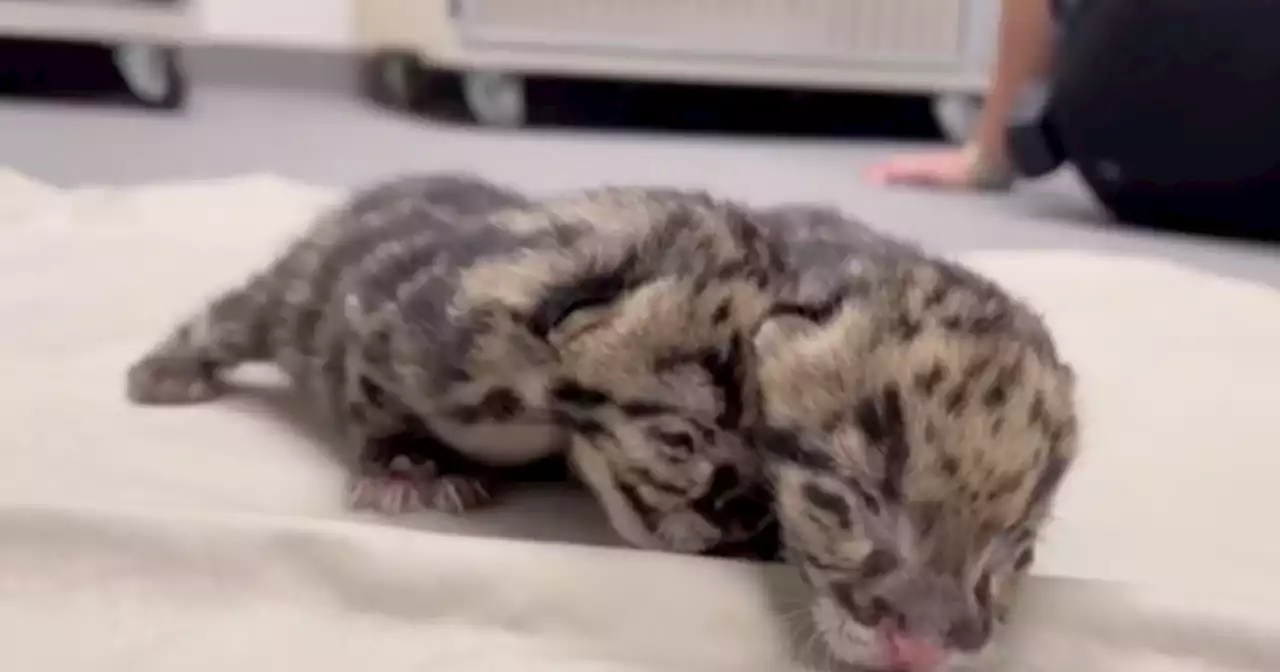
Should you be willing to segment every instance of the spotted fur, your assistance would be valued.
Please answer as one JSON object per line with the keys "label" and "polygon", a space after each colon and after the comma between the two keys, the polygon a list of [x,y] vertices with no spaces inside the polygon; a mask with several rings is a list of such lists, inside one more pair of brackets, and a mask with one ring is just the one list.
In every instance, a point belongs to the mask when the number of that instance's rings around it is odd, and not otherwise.
{"label": "spotted fur", "polygon": [[778,552],[777,529],[761,461],[744,439],[759,418],[759,397],[755,382],[758,367],[749,337],[771,304],[768,286],[746,279],[710,281],[696,276],[652,282],[626,299],[577,316],[559,344],[561,386],[552,391],[571,428],[573,465],[601,502],[615,529],[634,546],[671,551],[771,558]]}
{"label": "spotted fur", "polygon": [[[692,277],[707,296],[727,277],[762,286],[757,238],[733,207],[704,194],[671,190],[605,188],[531,201],[510,190],[464,175],[427,175],[398,179],[362,192],[322,218],[264,271],[219,297],[144,356],[128,373],[128,395],[138,403],[187,403],[211,399],[221,391],[224,372],[245,361],[273,361],[341,431],[358,467],[351,494],[357,504],[393,512],[422,507],[458,512],[482,504],[490,498],[495,469],[526,464],[563,451],[567,441],[560,418],[573,417],[551,402],[571,391],[555,377],[559,347],[585,352],[575,334],[602,314],[638,315],[664,287],[685,286]],[[613,369],[639,350],[625,338],[614,343],[614,358],[594,361]]]}
{"label": "spotted fur", "polygon": [[977,666],[991,650],[992,635],[1009,611],[1019,579],[1028,569],[1054,497],[1078,453],[1073,371],[1059,358],[1046,326],[1029,308],[980,275],[879,235],[833,212],[814,208],[783,208],[762,215],[767,227],[788,241],[787,265],[797,271],[756,338],[764,417],[755,440],[765,454],[787,551],[815,591],[812,613],[823,640],[837,659],[871,670],[962,670]]}

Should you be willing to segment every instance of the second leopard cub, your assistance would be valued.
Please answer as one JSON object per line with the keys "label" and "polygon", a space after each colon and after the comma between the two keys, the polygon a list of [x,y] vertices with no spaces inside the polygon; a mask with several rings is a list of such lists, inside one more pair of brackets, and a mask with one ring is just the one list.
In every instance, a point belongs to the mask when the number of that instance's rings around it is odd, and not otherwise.
{"label": "second leopard cub", "polygon": [[[742,352],[750,366],[721,406],[748,409],[742,442],[758,450],[769,486],[756,489],[780,524],[784,552],[811,585],[813,622],[834,659],[870,671],[940,672],[978,668],[988,656],[1000,624],[1007,618],[1019,582],[1029,569],[1056,494],[1077,456],[1075,376],[1058,354],[1048,329],[1030,308],[978,274],[877,233],[834,210],[800,205],[750,211],[750,218],[784,259],[783,280],[770,285],[772,306],[750,338],[723,343],[719,350]],[[651,513],[697,508],[705,493],[685,490],[670,473],[615,465],[666,464],[663,455],[688,445],[687,424],[668,434],[607,406],[578,408],[577,438],[584,447],[614,440],[632,447],[630,460],[597,460],[603,496],[616,524],[640,528]],[[608,371],[605,345],[583,345],[562,352],[562,373],[620,398],[662,369]],[[632,320],[652,319],[655,329],[678,329],[661,310],[640,310]],[[687,395],[697,399],[700,387],[692,384]],[[681,401],[693,409],[711,402]]]}
{"label": "second leopard cub", "polygon": [[757,336],[764,415],[758,441],[766,456],[787,552],[813,589],[812,615],[821,639],[836,659],[866,670],[936,672],[975,669],[987,662],[1000,626],[1009,615],[1020,580],[1028,570],[1057,493],[1078,455],[1078,428],[1074,373],[1060,356],[1045,324],[1030,308],[987,279],[960,266],[880,236],[832,211],[798,209],[773,215],[789,241],[789,264],[800,271],[783,301]]}
{"label": "second leopard cub", "polygon": [[[754,369],[737,333],[764,312],[770,276],[781,263],[737,206],[694,191],[604,187],[535,201],[470,176],[436,174],[403,178],[365,190],[325,215],[265,269],[195,313],[129,369],[128,395],[141,404],[202,402],[220,393],[227,370],[245,361],[273,361],[343,434],[356,468],[351,489],[356,504],[392,513],[422,507],[459,512],[488,502],[499,469],[532,462],[565,450],[567,425],[582,431],[572,464],[593,489],[610,494],[598,463],[605,458],[619,472],[653,477],[628,494],[645,498],[659,489],[679,490],[696,505],[649,511],[640,530],[613,521],[629,542],[700,553],[756,535],[749,522],[740,529],[710,521],[739,501],[749,502],[749,521],[762,520],[759,492],[732,485],[762,483],[737,431],[749,411],[737,401],[743,376]],[[602,419],[617,411],[635,419],[634,434],[591,433],[592,423],[577,411],[585,405]],[[577,378],[559,376],[562,352],[591,365]],[[657,460],[651,442],[680,449]],[[597,382],[621,383],[623,394],[606,394]]]}

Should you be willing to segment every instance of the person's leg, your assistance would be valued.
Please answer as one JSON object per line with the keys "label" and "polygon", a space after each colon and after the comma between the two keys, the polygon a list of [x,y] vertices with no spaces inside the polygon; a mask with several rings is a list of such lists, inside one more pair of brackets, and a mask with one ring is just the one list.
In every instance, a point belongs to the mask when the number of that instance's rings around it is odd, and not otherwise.
{"label": "person's leg", "polygon": [[973,138],[963,146],[940,151],[895,156],[873,167],[869,176],[873,181],[888,184],[905,184],[963,189],[1006,188],[1012,183],[1012,172],[1006,157],[1005,128],[1017,94],[1026,85],[1047,72],[1053,51],[1053,24],[1049,0],[1002,0],[996,58],[991,75],[991,81]]}

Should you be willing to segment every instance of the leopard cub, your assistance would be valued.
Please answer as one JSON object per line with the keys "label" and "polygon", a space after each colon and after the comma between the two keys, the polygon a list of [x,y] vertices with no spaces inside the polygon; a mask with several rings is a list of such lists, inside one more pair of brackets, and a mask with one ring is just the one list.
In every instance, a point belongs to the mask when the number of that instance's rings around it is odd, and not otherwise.
{"label": "leopard cub", "polygon": [[[394,513],[423,508],[459,513],[487,503],[511,469],[573,450],[577,470],[591,486],[603,484],[592,461],[608,460],[631,473],[642,469],[649,443],[692,466],[687,475],[675,477],[678,486],[711,493],[749,459],[727,426],[738,422],[739,410],[713,411],[709,397],[741,375],[744,348],[724,350],[737,315],[761,311],[759,297],[777,263],[753,225],[736,206],[699,192],[631,187],[606,187],[533,199],[481,179],[461,174],[429,174],[398,178],[361,191],[321,217],[262,271],[210,301],[141,357],[129,370],[126,390],[133,401],[146,404],[196,403],[221,394],[228,372],[243,362],[275,363],[316,410],[331,419],[351,457],[353,505]],[[647,530],[676,548],[698,551],[715,535],[700,527],[697,507],[647,515]],[[642,415],[635,434],[583,433],[583,404],[606,405]],[[610,397],[614,383],[648,366],[661,382]],[[662,337],[657,328],[683,319],[689,325]],[[651,541],[627,533],[626,521],[616,521],[625,538],[645,546]],[[682,420],[685,401],[698,410],[688,425]]]}
{"label": "leopard cub", "polygon": [[1049,517],[1055,496],[1078,455],[1078,426],[1074,372],[1060,357],[1045,324],[1030,308],[978,273],[887,238],[830,210],[795,208],[774,211],[765,218],[788,244],[787,264],[798,271],[756,337],[763,418],[755,440],[765,455],[786,551],[813,590],[812,617],[823,642],[836,659],[862,669],[921,672],[972,669],[986,660],[999,625],[1007,618],[1019,582],[1033,562],[1036,542]]}

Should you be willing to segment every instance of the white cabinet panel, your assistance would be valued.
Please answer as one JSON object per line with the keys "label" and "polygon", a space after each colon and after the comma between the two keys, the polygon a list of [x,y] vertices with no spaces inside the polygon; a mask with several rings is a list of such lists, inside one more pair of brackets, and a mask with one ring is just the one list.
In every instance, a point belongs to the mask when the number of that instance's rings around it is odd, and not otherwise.
{"label": "white cabinet panel", "polygon": [[117,0],[88,2],[64,0],[0,0],[0,35],[59,39],[156,40],[169,43],[182,43],[193,32],[187,8],[183,5]]}
{"label": "white cabinet panel", "polygon": [[355,41],[354,0],[188,0],[195,4],[198,26],[204,40],[216,44],[285,47],[337,48],[342,49],[353,48]]}

